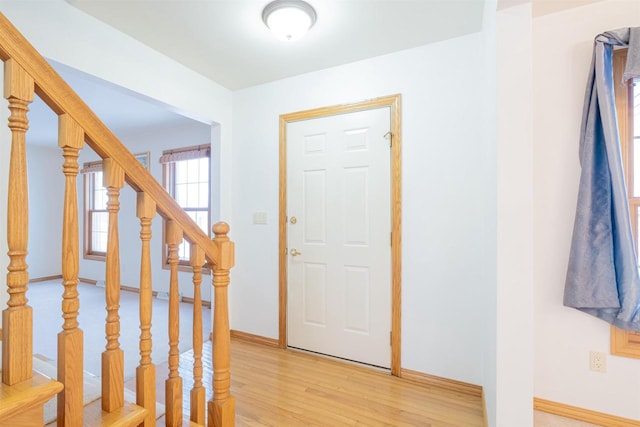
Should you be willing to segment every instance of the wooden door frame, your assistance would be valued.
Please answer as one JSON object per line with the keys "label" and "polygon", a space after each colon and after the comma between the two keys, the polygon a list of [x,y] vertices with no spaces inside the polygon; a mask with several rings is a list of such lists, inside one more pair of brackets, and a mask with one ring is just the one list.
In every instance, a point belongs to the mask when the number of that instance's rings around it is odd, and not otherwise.
{"label": "wooden door frame", "polygon": [[389,107],[391,116],[391,213],[392,220],[391,251],[392,274],[391,323],[391,374],[400,377],[401,370],[401,212],[401,95],[397,94],[354,103],[325,107],[281,115],[279,119],[279,161],[280,165],[279,180],[279,345],[282,349],[287,347],[287,214],[287,202],[286,169],[287,163],[286,146],[287,136],[286,131],[287,123],[373,109]]}

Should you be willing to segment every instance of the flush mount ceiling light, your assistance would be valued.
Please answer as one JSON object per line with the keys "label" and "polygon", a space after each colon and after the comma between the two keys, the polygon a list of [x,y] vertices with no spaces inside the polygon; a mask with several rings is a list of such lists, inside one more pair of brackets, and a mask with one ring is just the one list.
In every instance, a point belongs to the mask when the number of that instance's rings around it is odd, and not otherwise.
{"label": "flush mount ceiling light", "polygon": [[274,34],[278,39],[290,42],[295,41],[303,37],[311,27],[315,24],[317,16],[313,7],[304,1],[300,0],[275,0],[265,6],[262,13],[262,19],[265,24]]}

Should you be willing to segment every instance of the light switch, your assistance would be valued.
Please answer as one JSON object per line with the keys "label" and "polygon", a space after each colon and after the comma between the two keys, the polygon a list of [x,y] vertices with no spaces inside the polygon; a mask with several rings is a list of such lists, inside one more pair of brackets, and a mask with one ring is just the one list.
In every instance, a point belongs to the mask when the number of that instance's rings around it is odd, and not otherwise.
{"label": "light switch", "polygon": [[268,223],[267,218],[267,212],[259,211],[260,212],[255,212],[253,215],[253,223],[256,224],[266,224]]}

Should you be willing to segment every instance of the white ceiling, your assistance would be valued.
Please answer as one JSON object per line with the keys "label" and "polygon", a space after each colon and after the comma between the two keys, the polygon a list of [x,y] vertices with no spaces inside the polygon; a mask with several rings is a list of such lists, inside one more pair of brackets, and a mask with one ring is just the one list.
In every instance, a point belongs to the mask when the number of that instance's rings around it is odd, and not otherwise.
{"label": "white ceiling", "polygon": [[281,42],[272,35],[261,20],[261,11],[270,0],[66,0],[72,5],[222,85],[233,90],[393,52],[480,31],[482,24],[484,0],[307,0],[316,10],[318,16],[316,24],[305,38],[295,43]]}
{"label": "white ceiling", "polygon": [[[70,4],[224,86],[233,90],[409,48],[474,32],[481,31],[484,0],[309,0],[318,14],[317,23],[306,37],[295,43],[285,43],[276,39],[261,21],[261,13],[268,0],[66,0]],[[133,93],[60,64],[52,63],[54,67],[118,137],[152,126],[201,125]],[[37,98],[31,107],[30,120],[31,128],[27,136],[29,145],[55,145],[57,138],[57,117]]]}
{"label": "white ceiling", "polygon": [[[268,0],[65,0],[70,4],[226,87],[233,90],[393,52],[475,32],[481,30],[485,0],[307,0],[317,11],[318,21],[306,37],[295,43],[283,43],[272,36],[261,20],[261,12]],[[135,94],[62,65],[52,64],[97,114],[118,136],[152,126],[176,126],[194,122]],[[31,128],[27,137],[30,144],[54,145],[57,138],[57,117],[36,99],[31,108]],[[534,14],[539,15],[590,3],[599,0],[533,0]],[[527,2],[532,0],[498,0],[499,9]]]}

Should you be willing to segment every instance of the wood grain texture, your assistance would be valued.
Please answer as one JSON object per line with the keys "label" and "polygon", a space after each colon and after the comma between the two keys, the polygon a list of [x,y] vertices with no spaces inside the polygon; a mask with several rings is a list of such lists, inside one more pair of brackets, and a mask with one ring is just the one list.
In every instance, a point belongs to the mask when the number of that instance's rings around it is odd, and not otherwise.
{"label": "wood grain texture", "polygon": [[392,351],[391,356],[391,371],[393,375],[399,376],[401,371],[401,319],[402,313],[401,296],[402,270],[401,266],[402,258],[402,169],[401,161],[402,157],[401,149],[402,145],[401,104],[401,95],[395,95],[386,99],[391,110],[391,175],[392,241],[391,258],[392,268],[392,314],[391,327],[392,331],[391,344]]}
{"label": "wood grain texture", "polygon": [[620,417],[573,406],[539,398],[534,398],[534,409],[548,413],[578,420],[598,425],[609,427],[640,427],[640,421]]}
{"label": "wood grain texture", "polygon": [[483,390],[482,386],[463,382],[436,376],[417,371],[402,369],[400,377],[406,380],[417,383],[426,387],[431,387],[435,386],[444,389],[457,393],[467,394],[471,396],[482,398]]}
{"label": "wood grain texture", "polygon": [[[476,393],[460,392],[447,386],[447,381],[427,384],[393,376],[387,372],[305,352],[282,349],[272,345],[260,344],[234,338],[231,342],[232,376],[231,391],[236,400],[236,425],[241,426],[333,427],[350,426],[450,426],[479,427],[484,425],[482,398]],[[185,378],[185,387],[189,386],[187,376],[192,363],[193,351],[181,354],[180,370]],[[212,394],[211,373],[211,364],[204,364],[205,379],[204,384],[208,395]],[[211,357],[212,349],[211,341],[203,344],[203,356],[207,359]],[[188,401],[183,406],[186,412],[190,406]],[[159,365],[159,370],[165,369],[164,365]]]}
{"label": "wood grain texture", "polygon": [[[3,369],[2,373],[3,383],[9,385],[14,385],[32,377],[33,372],[32,353],[33,309],[29,306],[23,307],[15,307],[4,310],[2,314],[2,322],[3,326],[2,331],[3,336],[2,341],[2,365]],[[5,375],[5,369],[9,370]],[[28,355],[32,356],[27,358]]]}
{"label": "wood grain texture", "polygon": [[34,80],[16,61],[7,60],[4,65],[4,95],[9,101],[10,116],[8,125],[11,131],[11,155],[10,159],[7,207],[7,237],[9,261],[7,280],[7,290],[9,294],[8,307],[3,313],[2,379],[5,384],[13,385],[32,377],[32,310],[27,305],[28,267],[26,263],[28,240],[28,189],[26,143],[25,133],[28,129],[27,113],[29,104],[34,98]]}
{"label": "wood grain texture", "polygon": [[98,400],[85,407],[84,416],[87,425],[98,427],[128,427],[140,425],[146,416],[146,409],[131,403],[126,403],[121,407],[110,412],[106,412],[101,409],[102,406],[100,400]]}
{"label": "wood grain texture", "polygon": [[6,426],[17,427],[41,427],[43,422],[44,416],[44,411],[42,406],[38,406],[26,410],[22,412],[8,420],[0,421],[0,425]]}
{"label": "wood grain texture", "polygon": [[4,80],[3,84],[4,92],[4,97],[7,99],[14,98],[23,100],[28,102],[32,102],[34,98],[35,88],[35,83],[34,79],[21,63],[10,57],[9,59],[5,60],[4,69]]}
{"label": "wood grain texture", "polygon": [[479,427],[484,425],[481,398],[477,395],[462,393],[434,384],[428,386],[391,375],[387,372],[348,363],[304,352],[276,348],[236,340],[231,343],[233,366],[232,393],[236,399],[237,425],[242,426],[334,427],[347,426],[452,426]]}
{"label": "wood grain texture", "polygon": [[205,258],[204,251],[195,244],[191,244],[190,259],[190,263],[193,270],[194,299],[193,308],[193,317],[192,321],[193,329],[193,339],[192,337],[194,358],[193,367],[193,373],[194,385],[190,392],[190,421],[204,425],[206,420],[206,401],[205,390],[202,382],[203,374],[202,352],[203,342],[203,325],[201,295],[202,269],[205,262]]}
{"label": "wood grain texture", "polygon": [[84,388],[83,367],[83,331],[77,327],[76,329],[63,331],[58,334],[57,347],[58,345],[57,379],[64,385],[64,389],[59,393],[57,401],[57,423],[58,427],[68,426],[80,427],[84,425],[83,414],[83,392]]}
{"label": "wood grain texture", "polygon": [[151,356],[152,344],[151,324],[152,318],[152,302],[153,294],[152,290],[151,257],[150,241],[152,237],[151,224],[156,212],[156,204],[150,197],[141,191],[137,195],[137,216],[140,222],[141,255],[139,313],[140,319],[140,363],[136,370],[136,404],[148,410],[143,425],[145,427],[155,427],[156,409],[155,366],[153,365]]}
{"label": "wood grain texture", "polygon": [[215,263],[218,258],[215,245],[212,245],[210,239],[146,169],[91,110],[26,39],[20,33],[4,15],[0,14],[0,59],[4,61],[11,60],[25,69],[28,75],[35,79],[35,91],[52,110],[58,114],[67,113],[84,129],[87,143],[101,158],[113,158],[124,170],[127,182],[137,191],[143,191],[151,196],[158,205],[158,211],[164,218],[174,220],[184,232],[188,240],[197,244],[204,249],[208,259]]}
{"label": "wood grain texture", "polygon": [[287,243],[288,239],[287,230],[288,215],[287,210],[287,127],[288,120],[284,116],[280,116],[279,121],[279,246],[278,258],[279,278],[279,333],[278,340],[280,348],[287,348],[287,304],[288,300],[287,277]]}
{"label": "wood grain texture", "polygon": [[[51,379],[36,373],[29,379],[12,386],[4,384],[0,384],[0,425],[11,425],[7,420],[30,409],[39,407],[41,409],[45,402],[49,400],[62,390],[63,386],[60,382]],[[42,425],[42,418],[40,418],[40,425]]]}
{"label": "wood grain texture", "polygon": [[234,245],[228,237],[229,227],[227,223],[219,222],[213,226],[214,237],[213,242],[217,246],[220,257],[218,264],[213,267],[214,307],[213,334],[213,396],[208,405],[208,427],[229,427],[235,425],[235,399],[231,396],[230,347],[229,317],[228,310],[228,287],[230,283],[229,270],[234,264]]}
{"label": "wood grain texture", "polygon": [[106,309],[107,313],[105,329],[107,342],[105,351],[102,355],[102,409],[107,412],[111,412],[122,407],[124,403],[124,356],[119,344],[120,328],[120,318],[119,314],[120,302],[120,262],[118,216],[120,205],[119,198],[120,190],[124,185],[124,171],[113,159],[104,159],[103,183],[108,195],[107,207],[108,215],[108,239],[107,244],[105,286]]}
{"label": "wood grain texture", "polygon": [[281,115],[279,119],[279,196],[279,344],[281,348],[286,348],[287,324],[287,257],[286,253],[287,241],[287,191],[286,187],[287,166],[286,146],[287,140],[286,129],[288,123],[378,108],[390,107],[391,135],[391,178],[392,248],[391,253],[392,275],[391,291],[392,295],[391,308],[391,371],[393,375],[399,376],[401,371],[401,289],[402,230],[401,226],[402,210],[402,186],[401,179],[402,175],[401,154],[402,141],[401,110],[401,95],[397,94],[356,103],[339,105],[319,108]]}
{"label": "wood grain texture", "polygon": [[231,339],[236,340],[263,345],[274,347],[280,347],[279,340],[262,336],[257,335],[235,330],[230,330],[230,335]]}
{"label": "wood grain texture", "polygon": [[178,263],[179,263],[178,248],[183,239],[183,235],[182,231],[176,223],[170,220],[166,222],[166,241],[168,248],[168,261],[170,268],[169,295],[168,330],[169,342],[169,353],[168,357],[169,373],[165,385],[166,407],[166,426],[175,426],[182,425],[182,379],[178,373],[179,357],[179,302]]}
{"label": "wood grain texture", "polygon": [[83,332],[78,326],[79,295],[77,290],[79,267],[79,234],[77,188],[78,163],[79,151],[84,143],[84,133],[77,123],[67,115],[59,115],[58,136],[58,145],[63,151],[64,162],[62,169],[65,176],[65,186],[62,231],[62,282],[64,289],[61,306],[64,323],[58,337],[58,380],[63,382],[64,388],[57,398],[58,417],[58,426],[79,427],[83,426]]}
{"label": "wood grain texture", "polygon": [[157,382],[156,367],[153,363],[145,366],[138,366],[136,369],[136,404],[141,407],[146,409],[146,415],[141,425],[147,427],[156,425],[156,380]]}
{"label": "wood grain texture", "polygon": [[111,350],[107,350],[102,353],[101,367],[102,377],[101,381],[102,393],[102,410],[106,412],[112,412],[121,408],[124,404],[124,354],[122,349],[115,349]]}
{"label": "wood grain texture", "polygon": [[640,333],[636,332],[619,329],[612,325],[610,328],[610,349],[612,355],[621,356],[640,359]]}
{"label": "wood grain texture", "polygon": [[[28,224],[26,169],[26,153],[24,134],[28,127],[26,113],[35,91],[61,119],[61,141],[83,139],[104,160],[104,177],[108,195],[109,226],[106,271],[106,349],[102,356],[103,396],[100,407],[113,414],[125,411],[123,393],[123,354],[119,344],[120,322],[118,313],[120,282],[118,219],[120,190],[126,180],[135,190],[149,195],[156,203],[156,209],[165,218],[174,222],[189,241],[198,244],[212,265],[221,265],[227,272],[234,262],[233,244],[227,237],[217,244],[212,242],[102,122],[95,115],[4,16],[0,14],[0,57],[6,64],[5,95],[9,100],[12,116],[9,121],[13,132],[11,165],[17,164],[10,173],[10,188],[23,190],[13,192],[18,197],[8,204],[10,213],[14,205],[15,215],[9,214],[10,273],[7,282],[10,289],[9,308],[3,314],[3,346],[7,347],[3,355],[3,378],[15,382],[21,378],[31,376],[31,309],[25,304],[28,279],[26,256]],[[76,257],[71,248],[71,256],[62,261],[69,266],[63,275],[65,290],[63,297],[64,335],[61,346],[66,349],[60,359],[62,368],[70,371],[65,380],[76,378],[73,360],[81,356],[81,332],[77,326],[77,262],[68,261]],[[77,147],[64,141],[65,176],[75,179],[77,166]],[[229,397],[224,404],[218,403],[215,417],[225,421],[233,418],[233,412],[226,409],[234,402]],[[228,320],[216,337],[229,340]],[[64,201],[70,211],[77,210],[77,205]],[[224,310],[218,310],[228,316],[225,286]],[[176,351],[178,338],[169,338]],[[69,241],[73,239],[73,232],[69,231],[67,237]],[[181,387],[173,387],[181,396]],[[67,229],[71,230],[74,223],[70,221]]]}

